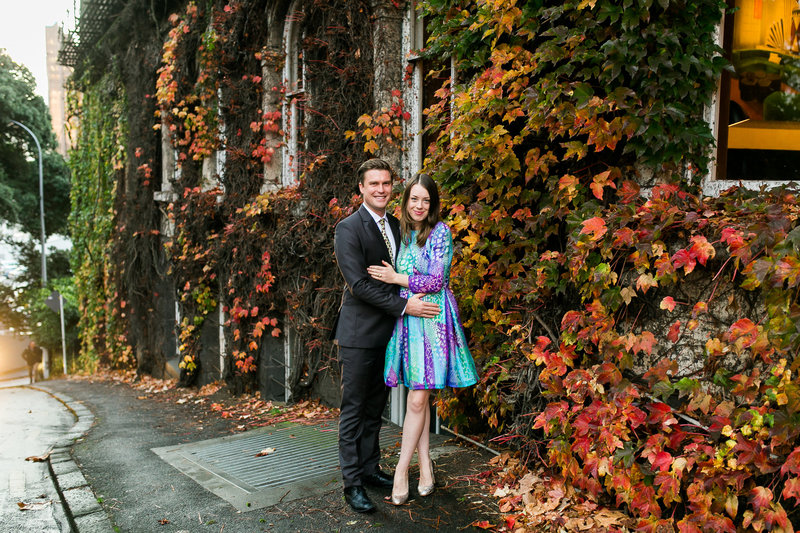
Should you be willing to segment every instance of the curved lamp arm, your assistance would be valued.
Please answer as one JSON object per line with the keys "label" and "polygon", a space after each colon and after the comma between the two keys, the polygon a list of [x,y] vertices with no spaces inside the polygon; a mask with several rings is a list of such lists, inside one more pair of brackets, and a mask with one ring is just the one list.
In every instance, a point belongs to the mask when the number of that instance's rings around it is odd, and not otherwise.
{"label": "curved lamp arm", "polygon": [[38,151],[39,190],[40,210],[41,240],[41,257],[42,279],[42,286],[46,288],[47,282],[46,260],[45,249],[45,240],[46,242],[45,231],[44,209],[43,200],[43,177],[42,154],[41,146],[39,140],[32,130],[25,125],[15,120],[10,120],[10,122],[19,126],[29,133],[33,138],[37,147]]}

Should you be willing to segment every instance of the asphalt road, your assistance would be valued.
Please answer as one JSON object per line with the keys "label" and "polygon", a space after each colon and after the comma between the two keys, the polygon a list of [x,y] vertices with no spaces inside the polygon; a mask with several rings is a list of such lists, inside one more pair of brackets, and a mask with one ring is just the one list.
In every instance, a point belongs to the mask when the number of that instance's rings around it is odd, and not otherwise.
{"label": "asphalt road", "polygon": [[95,415],[95,426],[72,447],[72,455],[116,528],[123,533],[184,532],[355,532],[376,530],[389,533],[470,531],[473,521],[488,519],[497,523],[497,517],[490,515],[492,507],[476,480],[479,473],[486,470],[491,455],[484,451],[450,442],[448,447],[458,450],[437,460],[437,490],[431,498],[418,498],[409,505],[396,508],[382,502],[384,492],[368,489],[379,510],[375,514],[359,515],[351,511],[343,499],[341,489],[335,486],[329,492],[246,512],[241,512],[159,458],[151,449],[199,441],[237,433],[235,420],[221,418],[209,410],[208,404],[176,403],[175,397],[145,396],[125,383],[58,380],[43,385],[55,394],[62,393],[87,406]]}
{"label": "asphalt road", "polygon": [[18,386],[28,382],[27,374],[24,378],[0,381],[0,437],[2,444],[0,448],[0,532],[22,532],[55,533],[70,531],[56,490],[51,480],[46,462],[25,461],[27,457],[44,455],[57,440],[73,426],[75,418],[62,403],[45,391],[34,388]]}

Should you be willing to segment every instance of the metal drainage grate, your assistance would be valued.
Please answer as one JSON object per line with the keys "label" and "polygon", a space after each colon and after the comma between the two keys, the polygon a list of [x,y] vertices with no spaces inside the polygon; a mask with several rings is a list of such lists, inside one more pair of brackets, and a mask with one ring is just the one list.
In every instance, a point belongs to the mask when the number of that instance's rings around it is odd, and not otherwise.
{"label": "metal drainage grate", "polygon": [[[311,426],[288,423],[252,430],[236,435],[181,445],[151,449],[162,459],[241,511],[255,509],[340,488],[338,456],[338,422],[330,421]],[[400,442],[400,427],[385,422],[380,437],[381,448]],[[273,447],[275,452],[256,458],[258,452]]]}

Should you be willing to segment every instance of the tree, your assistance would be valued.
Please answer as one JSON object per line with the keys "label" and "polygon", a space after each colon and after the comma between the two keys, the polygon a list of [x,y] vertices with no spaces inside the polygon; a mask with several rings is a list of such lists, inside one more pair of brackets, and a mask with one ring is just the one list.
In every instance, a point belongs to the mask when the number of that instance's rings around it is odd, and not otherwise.
{"label": "tree", "polygon": [[15,62],[0,48],[0,220],[17,225],[25,232],[35,236],[40,235],[39,202],[38,169],[38,153],[36,145],[29,133],[10,121],[18,121],[32,130],[41,144],[42,150],[45,215],[45,227],[47,234],[66,234],[69,208],[69,173],[63,158],[55,151],[56,143],[48,110],[41,96],[34,94],[35,86],[34,78],[27,68]]}
{"label": "tree", "polygon": [[74,287],[69,261],[69,251],[49,246],[46,257],[49,280],[48,287],[41,287],[41,260],[40,249],[31,238],[16,239],[6,236],[2,241],[3,245],[11,250],[19,268],[12,274],[0,280],[0,322],[19,331],[29,331],[40,345],[53,349],[60,349],[60,327],[58,315],[46,306],[44,302],[54,288],[64,295],[68,338],[67,342],[71,352],[76,349],[77,335],[77,306],[74,302]]}

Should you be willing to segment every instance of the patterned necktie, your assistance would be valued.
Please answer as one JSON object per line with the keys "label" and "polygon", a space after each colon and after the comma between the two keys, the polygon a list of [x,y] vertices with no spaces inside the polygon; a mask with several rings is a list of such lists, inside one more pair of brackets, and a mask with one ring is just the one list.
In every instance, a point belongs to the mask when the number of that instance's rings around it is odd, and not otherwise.
{"label": "patterned necktie", "polygon": [[386,231],[386,219],[381,217],[380,222],[380,229],[384,240],[391,257],[393,254],[393,248],[390,241],[389,237]]}

